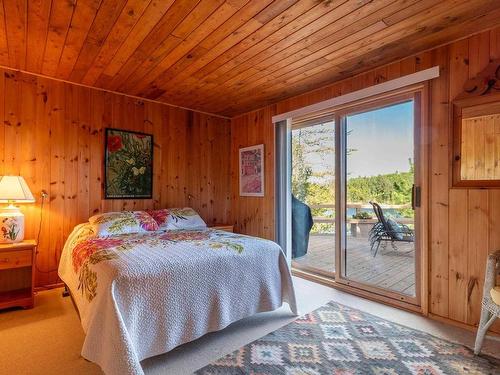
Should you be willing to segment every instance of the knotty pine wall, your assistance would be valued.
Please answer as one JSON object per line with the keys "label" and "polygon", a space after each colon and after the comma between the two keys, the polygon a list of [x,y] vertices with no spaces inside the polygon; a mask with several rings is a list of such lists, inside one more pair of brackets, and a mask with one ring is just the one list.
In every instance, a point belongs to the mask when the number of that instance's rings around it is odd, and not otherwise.
{"label": "knotty pine wall", "polygon": [[[429,313],[437,318],[443,318],[475,326],[479,320],[486,258],[488,253],[500,249],[500,189],[463,189],[451,188],[451,102],[461,91],[465,81],[480,72],[491,60],[500,58],[500,27],[439,48],[381,67],[360,75],[235,118],[232,121],[232,213],[237,230],[246,234],[262,236],[270,239],[274,239],[274,170],[272,162],[274,146],[272,116],[357,90],[437,65],[441,66],[441,76],[430,83],[430,143],[429,190],[430,194],[429,261]],[[265,170],[266,194],[264,198],[238,197],[237,168],[238,148],[260,143],[265,143],[267,157]],[[500,333],[500,323],[494,329]]]}
{"label": "knotty pine wall", "polygon": [[[66,238],[76,224],[83,222],[96,213],[115,210],[189,206],[195,208],[208,223],[224,223],[228,221],[230,198],[230,121],[225,119],[170,106],[70,84],[0,68],[0,117],[1,121],[0,140],[0,175],[11,174],[23,176],[37,200],[36,204],[21,206],[26,216],[26,239],[35,238],[38,227],[41,201],[39,197],[42,189],[49,193],[43,212],[43,220],[37,265],[41,271],[36,274],[37,286],[58,283],[57,267],[60,254]],[[154,191],[152,200],[103,200],[103,170],[104,130],[106,126],[146,132],[154,135]]]}

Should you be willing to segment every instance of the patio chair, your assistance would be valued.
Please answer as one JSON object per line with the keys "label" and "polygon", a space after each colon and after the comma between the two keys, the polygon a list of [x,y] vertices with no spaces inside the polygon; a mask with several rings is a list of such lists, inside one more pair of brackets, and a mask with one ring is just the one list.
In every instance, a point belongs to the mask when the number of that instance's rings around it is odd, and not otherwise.
{"label": "patio chair", "polygon": [[474,352],[477,356],[479,354],[483,343],[484,337],[489,328],[497,318],[500,318],[500,286],[495,286],[496,284],[497,275],[500,275],[500,250],[489,255],[486,266],[485,279],[483,290],[482,308],[481,315],[476,337]]}
{"label": "patio chair", "polygon": [[388,241],[390,242],[393,249],[397,251],[396,242],[401,242],[410,243],[414,242],[415,237],[414,235],[414,231],[407,226],[399,223],[390,218],[386,218],[382,209],[379,204],[370,201],[370,202],[377,217],[378,221],[369,232],[369,239],[371,247],[371,251],[375,254],[372,256],[376,257],[379,248],[382,242],[384,243],[384,249]]}

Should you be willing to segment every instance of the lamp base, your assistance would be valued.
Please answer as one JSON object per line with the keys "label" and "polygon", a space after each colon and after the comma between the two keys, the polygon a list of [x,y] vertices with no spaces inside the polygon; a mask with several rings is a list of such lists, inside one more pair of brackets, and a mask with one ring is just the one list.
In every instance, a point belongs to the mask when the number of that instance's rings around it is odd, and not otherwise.
{"label": "lamp base", "polygon": [[24,214],[16,207],[11,205],[0,210],[0,243],[14,243],[21,242],[24,238]]}

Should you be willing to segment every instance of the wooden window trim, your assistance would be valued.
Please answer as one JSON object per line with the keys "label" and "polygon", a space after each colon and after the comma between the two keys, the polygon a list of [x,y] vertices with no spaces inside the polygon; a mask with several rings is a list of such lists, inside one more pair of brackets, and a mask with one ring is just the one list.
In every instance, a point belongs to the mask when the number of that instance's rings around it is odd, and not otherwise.
{"label": "wooden window trim", "polygon": [[462,160],[462,118],[471,118],[500,113],[500,93],[496,93],[483,96],[469,97],[453,101],[452,120],[452,135],[453,145],[450,156],[452,167],[452,187],[457,188],[500,188],[500,179],[490,180],[463,180],[461,176]]}

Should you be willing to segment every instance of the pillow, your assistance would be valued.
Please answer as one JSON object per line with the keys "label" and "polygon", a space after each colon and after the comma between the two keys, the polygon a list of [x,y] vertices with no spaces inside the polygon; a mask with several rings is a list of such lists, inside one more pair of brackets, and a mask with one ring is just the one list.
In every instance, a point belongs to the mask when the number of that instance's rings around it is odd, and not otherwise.
{"label": "pillow", "polygon": [[146,211],[150,216],[154,218],[160,229],[169,230],[188,229],[193,230],[200,229],[204,229],[208,226],[206,224],[196,211],[191,208],[187,207],[185,208],[174,208]]}
{"label": "pillow", "polygon": [[188,207],[183,208],[174,208],[168,209],[168,215],[166,223],[166,229],[203,229],[208,228],[206,224],[196,211]]}
{"label": "pillow", "polygon": [[89,222],[92,226],[95,233],[99,236],[104,236],[134,233],[145,233],[145,232],[158,230],[158,225],[154,219],[149,214],[144,211],[124,211],[122,212],[111,212],[95,215],[89,218]]}
{"label": "pillow", "polygon": [[156,210],[146,210],[146,211],[155,221],[158,225],[160,229],[165,229],[164,227],[166,226],[168,215],[168,210],[166,209],[160,209]]}
{"label": "pillow", "polygon": [[390,218],[386,220],[389,227],[392,232],[393,237],[394,237],[399,240],[403,240],[403,234],[400,226],[396,221],[391,218]]}

